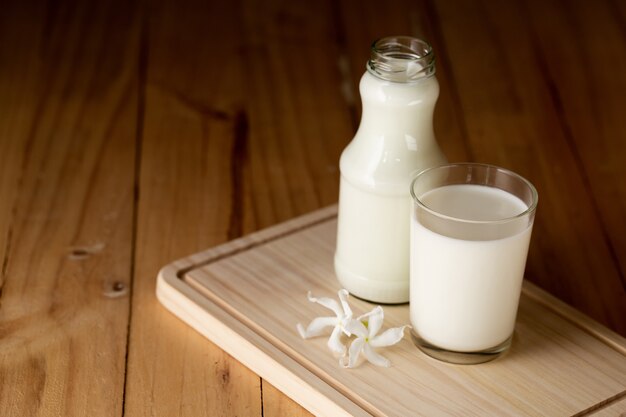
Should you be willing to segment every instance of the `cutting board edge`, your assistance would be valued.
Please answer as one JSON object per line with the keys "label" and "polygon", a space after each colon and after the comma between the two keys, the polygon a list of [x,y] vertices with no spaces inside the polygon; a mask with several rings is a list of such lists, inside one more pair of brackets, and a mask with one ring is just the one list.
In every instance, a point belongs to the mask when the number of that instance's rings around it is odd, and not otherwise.
{"label": "cutting board edge", "polygon": [[592,336],[619,353],[626,356],[626,339],[573,307],[542,289],[535,284],[525,279],[523,283],[522,291],[524,295],[539,303]]}
{"label": "cutting board edge", "polygon": [[364,410],[348,398],[274,346],[209,300],[204,297],[178,277],[178,271],[171,263],[160,271],[157,280],[156,294],[159,301],[164,307],[251,370],[274,386],[316,416],[361,417],[372,417],[372,415]]}

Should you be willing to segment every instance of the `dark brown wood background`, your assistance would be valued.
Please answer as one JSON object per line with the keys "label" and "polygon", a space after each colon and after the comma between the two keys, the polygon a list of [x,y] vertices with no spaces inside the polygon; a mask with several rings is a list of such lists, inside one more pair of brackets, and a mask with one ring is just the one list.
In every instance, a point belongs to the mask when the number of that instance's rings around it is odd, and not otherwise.
{"label": "dark brown wood background", "polygon": [[338,189],[338,157],[356,130],[360,115],[358,84],[373,39],[390,34],[407,34],[428,39],[436,49],[441,93],[435,116],[435,132],[450,161],[480,161],[508,167],[533,181],[541,198],[526,273],[527,278],[622,335],[626,333],[626,2],[618,0],[416,1],[186,1],[182,2],[100,1],[0,1],[0,249],[2,256],[0,283],[0,416],[59,415],[298,416],[307,412],[161,308],[154,295],[156,271],[169,261],[336,202]]}

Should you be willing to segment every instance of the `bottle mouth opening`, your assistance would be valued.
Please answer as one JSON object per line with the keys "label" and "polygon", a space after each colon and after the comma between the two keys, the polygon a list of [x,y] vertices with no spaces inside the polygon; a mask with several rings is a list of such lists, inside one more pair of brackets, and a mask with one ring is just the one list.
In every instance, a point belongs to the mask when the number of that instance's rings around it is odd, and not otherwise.
{"label": "bottle mouth opening", "polygon": [[374,42],[371,47],[370,59],[367,64],[367,70],[373,75],[384,80],[399,82],[414,82],[434,75],[435,71],[435,58],[433,50],[430,44],[420,39],[407,36],[392,36],[379,39]]}

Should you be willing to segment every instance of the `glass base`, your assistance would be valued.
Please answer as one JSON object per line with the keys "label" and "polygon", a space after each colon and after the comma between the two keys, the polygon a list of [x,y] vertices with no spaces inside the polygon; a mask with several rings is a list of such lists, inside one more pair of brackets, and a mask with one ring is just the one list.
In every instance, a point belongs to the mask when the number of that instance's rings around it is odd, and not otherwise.
{"label": "glass base", "polygon": [[411,338],[416,346],[423,352],[429,356],[438,360],[449,363],[467,365],[474,364],[478,364],[491,361],[503,355],[510,347],[513,335],[497,346],[485,350],[472,352],[460,352],[447,350],[433,345],[423,339],[415,332],[411,329]]}

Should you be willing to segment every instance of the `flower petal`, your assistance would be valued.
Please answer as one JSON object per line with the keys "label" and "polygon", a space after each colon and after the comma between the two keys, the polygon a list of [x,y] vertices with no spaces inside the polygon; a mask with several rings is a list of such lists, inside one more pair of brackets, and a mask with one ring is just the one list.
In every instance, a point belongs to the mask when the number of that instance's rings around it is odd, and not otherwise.
{"label": "flower petal", "polygon": [[344,316],[349,317],[351,318],[353,313],[352,312],[351,308],[348,303],[349,292],[344,289],[342,289],[338,291],[338,296],[342,306],[344,314]]}
{"label": "flower petal", "polygon": [[356,338],[351,344],[349,350],[349,354],[347,367],[344,359],[343,366],[348,368],[353,368],[355,367],[360,354],[364,346],[366,346],[364,338]]}
{"label": "flower petal", "polygon": [[344,325],[344,330],[347,335],[350,336],[354,334],[358,337],[363,338],[367,337],[368,333],[367,329],[363,323],[359,320],[351,319],[348,323]]}
{"label": "flower petal", "polygon": [[340,340],[342,334],[342,330],[340,326],[336,326],[333,330],[332,334],[328,340],[327,345],[331,351],[344,355],[346,348],[344,344]]}
{"label": "flower petal", "polygon": [[405,325],[400,327],[394,328],[389,329],[380,335],[375,337],[370,340],[370,345],[373,347],[384,347],[393,345],[399,342],[404,336],[404,332],[405,328],[410,326]]}
{"label": "flower petal", "polygon": [[324,333],[324,328],[337,325],[337,317],[318,317],[313,320],[308,326],[305,331],[303,326],[298,322],[297,328],[302,338],[306,339],[309,338],[319,336]]}
{"label": "flower petal", "polygon": [[378,306],[369,312],[360,316],[357,320],[362,321],[367,319],[368,325],[367,323],[368,333],[368,337],[371,338],[375,336],[382,326],[384,319],[384,314],[382,306]]}
{"label": "flower petal", "polygon": [[297,330],[300,335],[303,339],[307,339],[307,335],[306,331],[304,327],[301,323],[297,323]]}
{"label": "flower petal", "polygon": [[336,317],[342,317],[343,313],[336,300],[330,298],[324,297],[317,298],[312,296],[312,294],[309,290],[307,297],[310,302],[314,302],[319,304],[333,311],[336,315]]}
{"label": "flower petal", "polygon": [[363,352],[366,359],[371,363],[378,366],[386,367],[390,367],[391,364],[389,360],[375,352],[373,348],[369,344],[365,344],[363,348]]}
{"label": "flower petal", "polygon": [[340,325],[345,335],[349,337],[352,336],[352,331],[348,329],[348,327],[352,321],[354,321],[355,320],[350,317],[346,317],[340,320]]}

